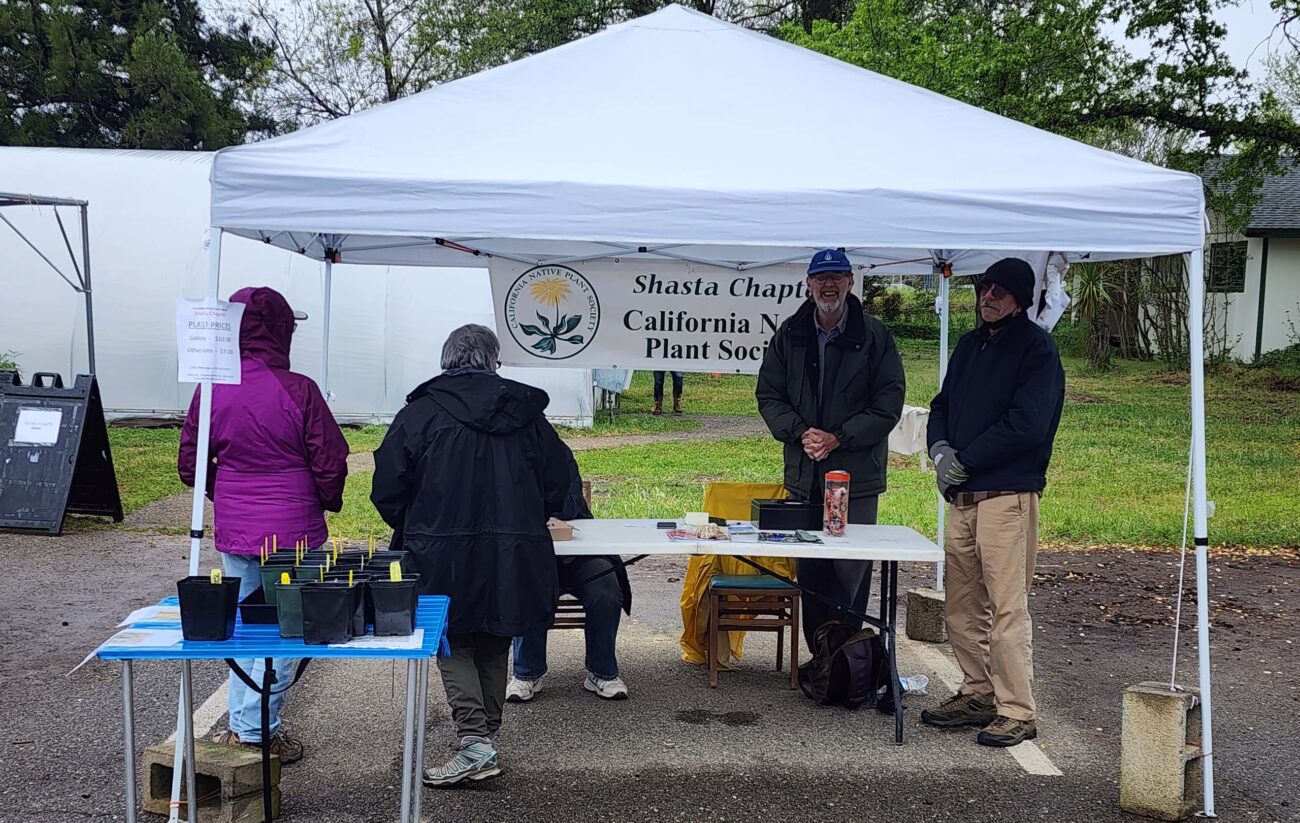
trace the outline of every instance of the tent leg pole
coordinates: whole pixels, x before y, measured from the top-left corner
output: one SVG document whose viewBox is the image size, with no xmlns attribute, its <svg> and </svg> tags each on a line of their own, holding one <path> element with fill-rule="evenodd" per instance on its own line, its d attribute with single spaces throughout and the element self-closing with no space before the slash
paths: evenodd
<svg viewBox="0 0 1300 823">
<path fill-rule="evenodd" d="M 91 264 L 89 246 L 88 205 L 82 204 L 79 209 L 82 240 L 82 253 L 83 259 L 82 270 L 83 290 L 85 302 L 87 329 L 88 361 L 88 370 L 91 375 L 96 374 L 96 360 L 91 276 Z"/>
<path fill-rule="evenodd" d="M 321 378 L 321 390 L 327 401 L 330 399 L 329 380 L 329 362 L 332 295 L 332 265 L 331 252 L 327 250 L 327 255 L 324 264 L 323 327 Z"/>
<path fill-rule="evenodd" d="M 203 535 L 208 463 L 212 397 L 212 382 L 206 381 L 200 383 L 199 425 L 195 466 L 195 482 L 192 503 L 190 536 L 191 540 L 188 574 L 195 577 L 198 573 Z M 221 244 L 223 233 L 220 228 L 213 227 L 210 231 L 208 254 L 209 263 L 207 299 L 215 301 L 219 294 Z M 183 693 L 178 700 L 178 716 L 176 740 L 173 764 L 183 763 L 185 738 L 181 732 L 185 718 L 184 697 Z M 171 812 L 169 823 L 178 821 L 181 769 L 174 766 L 171 796 Z"/>
<path fill-rule="evenodd" d="M 940 296 L 939 382 L 941 388 L 946 375 L 949 357 L 949 299 L 950 293 L 949 270 L 944 266 L 940 272 L 939 292 Z M 937 544 L 941 551 L 944 549 L 946 502 L 941 494 L 936 491 L 937 503 Z M 945 592 L 944 583 L 945 562 L 941 559 L 936 565 L 935 592 Z"/>
<path fill-rule="evenodd" d="M 1214 797 L 1213 742 L 1207 569 L 1208 565 L 1208 526 L 1204 381 L 1204 250 L 1198 249 L 1190 253 L 1188 263 L 1189 291 L 1189 362 L 1192 420 L 1192 438 L 1194 529 L 1197 573 L 1197 610 L 1200 700 L 1202 705 L 1201 722 L 1201 746 L 1203 761 L 1203 815 L 1215 818 Z"/>
</svg>

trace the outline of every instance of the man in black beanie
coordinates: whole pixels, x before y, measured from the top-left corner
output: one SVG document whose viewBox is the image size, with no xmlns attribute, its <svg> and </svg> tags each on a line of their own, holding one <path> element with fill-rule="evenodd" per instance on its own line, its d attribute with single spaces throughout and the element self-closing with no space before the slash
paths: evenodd
<svg viewBox="0 0 1300 823">
<path fill-rule="evenodd" d="M 956 696 L 922 715 L 922 722 L 939 727 L 983 726 L 977 742 L 991 746 L 1012 746 L 1037 736 L 1033 681 L 1032 624 L 1027 604 L 1036 555 L 1039 502 L 1064 401 L 1064 373 L 1052 337 L 1028 318 L 1036 279 L 1030 266 L 1021 259 L 1006 258 L 990 266 L 976 284 L 981 325 L 959 340 L 940 391 L 932 402 L 927 435 L 940 489 L 949 504 L 945 533 L 945 620 L 952 647 L 964 677 Z"/>
</svg>

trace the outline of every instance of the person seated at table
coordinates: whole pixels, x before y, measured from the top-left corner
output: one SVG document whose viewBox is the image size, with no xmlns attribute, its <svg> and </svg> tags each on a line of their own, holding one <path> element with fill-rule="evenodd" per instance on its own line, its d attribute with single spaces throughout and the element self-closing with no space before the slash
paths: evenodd
<svg viewBox="0 0 1300 823">
<path fill-rule="evenodd" d="M 449 596 L 448 635 L 451 655 L 437 658 L 459 745 L 450 760 L 423 772 L 426 785 L 447 786 L 494 777 L 502 773 L 493 740 L 501 724 L 512 638 L 544 631 L 552 625 L 559 592 L 554 548 L 547 526 L 548 514 L 562 509 L 570 481 L 564 445 L 543 414 L 550 400 L 545 391 L 497 376 L 499 341 L 490 328 L 471 324 L 454 330 L 444 344 L 441 359 L 442 373 L 413 390 L 376 451 L 371 500 L 386 523 L 396 530 L 418 566 L 421 593 Z"/>
<path fill-rule="evenodd" d="M 315 381 L 290 370 L 290 346 L 295 327 L 307 315 L 294 312 L 281 294 L 269 287 L 239 289 L 229 300 L 245 305 L 240 327 L 241 381 L 238 385 L 213 385 L 207 494 L 213 501 L 215 542 L 226 576 L 239 578 L 241 600 L 260 587 L 259 555 L 271 541 L 288 548 L 303 543 L 315 549 L 325 544 L 328 534 L 323 512 L 341 510 L 349 448 Z M 214 737 L 217 743 L 261 748 L 261 696 L 231 672 L 228 689 L 229 726 Z M 303 745 L 283 731 L 280 715 L 296 660 L 274 660 L 278 692 L 269 697 L 271 751 L 287 764 L 302 758 Z M 198 441 L 199 392 L 196 388 L 180 438 L 178 469 L 182 483 L 194 486 Z M 240 659 L 235 662 L 259 684 L 264 680 L 264 660 Z"/>
<path fill-rule="evenodd" d="M 628 698 L 628 689 L 619 674 L 615 648 L 621 610 L 631 614 L 631 589 L 623 562 L 616 556 L 557 556 L 557 572 L 560 591 L 574 595 L 582 604 L 585 616 L 586 674 L 582 687 L 602 698 L 612 700 Z M 541 689 L 541 680 L 547 671 L 546 652 L 548 631 L 541 630 L 514 640 L 513 676 L 507 687 L 507 702 L 519 703 L 531 701 Z M 566 521 L 589 519 L 593 517 L 583 493 L 579 468 L 570 450 L 565 446 L 570 483 L 563 507 L 552 515 Z"/>
</svg>

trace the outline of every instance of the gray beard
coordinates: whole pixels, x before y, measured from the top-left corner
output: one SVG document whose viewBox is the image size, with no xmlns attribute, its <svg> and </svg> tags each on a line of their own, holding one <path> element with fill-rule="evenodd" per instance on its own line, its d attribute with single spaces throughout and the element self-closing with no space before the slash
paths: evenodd
<svg viewBox="0 0 1300 823">
<path fill-rule="evenodd" d="M 841 299 L 837 300 L 832 303 L 825 303 L 819 297 L 814 297 L 814 301 L 817 308 L 822 314 L 829 316 L 834 316 L 840 313 L 846 303 L 846 299 Z"/>
</svg>

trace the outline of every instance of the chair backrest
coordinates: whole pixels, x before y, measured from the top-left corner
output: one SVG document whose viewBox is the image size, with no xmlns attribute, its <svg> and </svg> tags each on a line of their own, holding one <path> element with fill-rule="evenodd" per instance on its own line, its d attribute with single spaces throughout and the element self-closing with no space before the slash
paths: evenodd
<svg viewBox="0 0 1300 823">
<path fill-rule="evenodd" d="M 711 516 L 731 520 L 748 520 L 751 516 L 751 500 L 756 499 L 784 499 L 789 496 L 782 483 L 750 483 L 718 482 L 707 484 L 704 497 L 704 510 Z"/>
</svg>

